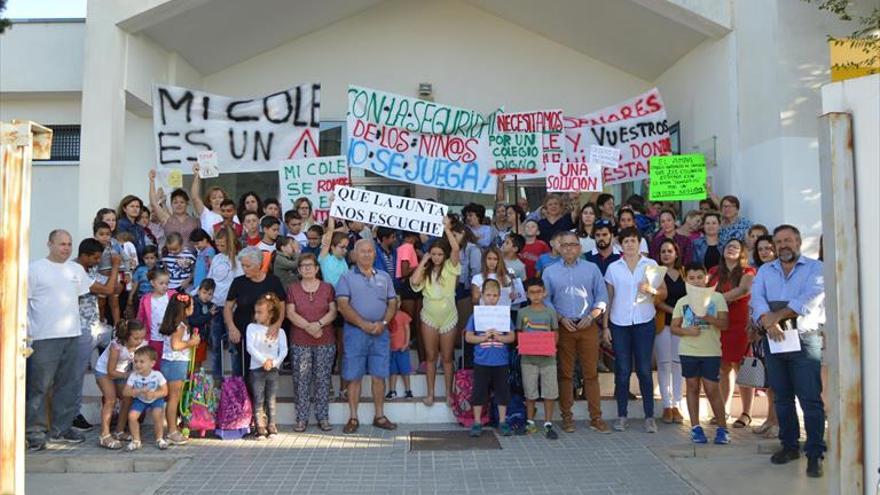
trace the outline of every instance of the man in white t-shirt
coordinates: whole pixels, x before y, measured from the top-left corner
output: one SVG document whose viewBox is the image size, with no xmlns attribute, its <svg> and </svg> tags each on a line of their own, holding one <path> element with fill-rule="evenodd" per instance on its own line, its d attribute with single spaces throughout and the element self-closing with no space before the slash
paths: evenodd
<svg viewBox="0 0 880 495">
<path fill-rule="evenodd" d="M 79 297 L 93 290 L 103 294 L 105 287 L 89 277 L 83 265 L 69 260 L 72 249 L 71 235 L 63 230 L 55 230 L 50 233 L 48 244 L 49 257 L 32 262 L 29 269 L 27 334 L 32 340 L 33 353 L 26 362 L 26 432 L 29 450 L 40 450 L 45 448 L 47 440 L 55 442 L 79 443 L 84 440 L 83 435 L 71 427 L 76 412 L 76 398 L 82 386 L 82 371 L 77 368 L 81 332 L 79 312 Z M 51 392 L 53 399 L 51 431 L 47 430 L 46 396 Z M 112 258 L 114 269 L 118 269 L 121 258 L 114 254 Z M 100 260 L 101 251 L 96 254 L 95 264 Z"/>
</svg>

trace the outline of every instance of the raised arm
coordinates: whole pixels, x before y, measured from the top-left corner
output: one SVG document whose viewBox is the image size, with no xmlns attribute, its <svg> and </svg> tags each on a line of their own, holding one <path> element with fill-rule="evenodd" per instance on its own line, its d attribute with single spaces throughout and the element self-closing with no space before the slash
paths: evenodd
<svg viewBox="0 0 880 495">
<path fill-rule="evenodd" d="M 200 216 L 205 208 L 205 206 L 201 197 L 201 179 L 199 173 L 200 168 L 198 162 L 193 162 L 192 167 L 193 173 L 193 177 L 190 190 L 190 194 L 192 201 L 193 207 L 197 216 Z"/>
<path fill-rule="evenodd" d="M 170 216 L 170 212 L 165 209 L 164 205 L 159 204 L 158 194 L 155 183 L 156 175 L 157 175 L 156 170 L 150 170 L 149 175 L 149 194 L 150 208 L 155 213 L 160 224 L 164 225 Z"/>
<path fill-rule="evenodd" d="M 335 219 L 331 216 L 328 220 L 328 225 L 324 233 L 321 244 L 321 249 L 319 255 L 319 259 L 324 257 L 328 255 L 330 250 L 330 246 L 335 226 Z"/>
<path fill-rule="evenodd" d="M 444 231 L 450 245 L 451 249 L 449 260 L 453 266 L 457 266 L 460 261 L 460 246 L 451 229 L 451 219 L 448 217 L 444 217 Z"/>
</svg>

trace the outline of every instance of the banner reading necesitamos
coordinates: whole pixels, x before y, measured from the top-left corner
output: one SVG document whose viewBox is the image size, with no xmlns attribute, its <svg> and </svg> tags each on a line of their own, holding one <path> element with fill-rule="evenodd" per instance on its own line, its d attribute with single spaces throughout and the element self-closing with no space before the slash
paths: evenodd
<svg viewBox="0 0 880 495">
<path fill-rule="evenodd" d="M 491 117 L 478 112 L 356 86 L 350 86 L 348 92 L 347 126 L 348 130 L 348 163 L 350 167 L 362 168 L 385 177 L 418 185 L 471 193 L 496 194 L 496 177 L 491 173 L 492 163 L 489 142 L 489 132 L 492 124 Z"/>
<path fill-rule="evenodd" d="M 328 217 L 330 206 L 330 197 L 336 186 L 350 184 L 346 156 L 329 156 L 291 160 L 284 160 L 279 163 L 279 197 L 284 211 L 291 208 L 296 200 L 302 197 L 308 198 L 313 206 L 313 217 L 316 222 L 323 222 Z"/>
<path fill-rule="evenodd" d="M 199 152 L 211 150 L 215 152 L 220 173 L 234 173 L 264 171 L 276 171 L 280 160 L 318 156 L 320 83 L 301 85 L 260 97 L 248 98 L 227 97 L 181 87 L 154 85 L 152 96 L 154 133 L 156 138 L 157 162 L 159 169 L 181 169 L 185 174 L 190 172 L 189 162 L 197 161 Z"/>
<path fill-rule="evenodd" d="M 330 215 L 337 218 L 356 221 L 372 225 L 388 227 L 393 229 L 420 233 L 438 237 L 443 235 L 443 221 L 449 206 L 425 200 L 392 195 L 345 186 L 337 186 L 334 191 L 334 198 L 330 208 Z"/>
</svg>

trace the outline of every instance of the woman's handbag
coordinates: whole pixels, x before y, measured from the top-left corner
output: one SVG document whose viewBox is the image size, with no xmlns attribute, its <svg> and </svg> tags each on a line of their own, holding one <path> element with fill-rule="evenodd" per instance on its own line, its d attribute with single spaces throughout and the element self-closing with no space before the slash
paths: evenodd
<svg viewBox="0 0 880 495">
<path fill-rule="evenodd" d="M 739 371 L 737 372 L 736 381 L 737 385 L 755 388 L 767 388 L 767 378 L 764 365 L 760 359 L 752 356 L 747 356 L 742 359 Z"/>
</svg>

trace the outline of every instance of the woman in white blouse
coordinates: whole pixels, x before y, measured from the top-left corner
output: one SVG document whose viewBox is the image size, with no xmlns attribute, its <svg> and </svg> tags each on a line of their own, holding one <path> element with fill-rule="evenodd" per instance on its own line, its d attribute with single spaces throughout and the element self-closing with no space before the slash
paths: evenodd
<svg viewBox="0 0 880 495">
<path fill-rule="evenodd" d="M 654 299 L 665 300 L 667 290 L 662 279 L 658 287 L 653 287 L 646 281 L 646 267 L 657 266 L 656 262 L 640 253 L 641 236 L 636 228 L 630 227 L 621 230 L 618 237 L 623 253 L 621 258 L 609 265 L 605 275 L 610 307 L 606 314 L 604 329 L 604 340 L 611 341 L 615 356 L 615 396 L 618 408 L 618 419 L 613 426 L 616 431 L 626 430 L 627 409 L 629 397 L 629 383 L 634 361 L 642 397 L 645 417 L 645 431 L 656 434 L 657 429 L 653 414 L 653 383 L 651 366 L 655 331 L 655 312 Z"/>
</svg>

